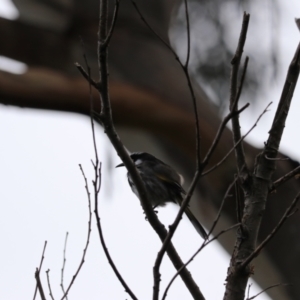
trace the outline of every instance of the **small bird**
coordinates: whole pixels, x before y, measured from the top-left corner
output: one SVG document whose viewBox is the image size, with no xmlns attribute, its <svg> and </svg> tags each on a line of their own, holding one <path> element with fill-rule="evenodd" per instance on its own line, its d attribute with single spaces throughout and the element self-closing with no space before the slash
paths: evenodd
<svg viewBox="0 0 300 300">
<path fill-rule="evenodd" d="M 183 177 L 171 167 L 149 153 L 141 152 L 134 152 L 130 156 L 140 174 L 145 185 L 148 196 L 154 208 L 161 206 L 165 206 L 169 201 L 177 204 L 180 206 L 186 193 L 182 187 Z M 207 239 L 208 237 L 206 232 L 202 226 L 195 217 L 189 208 L 185 208 L 185 213 L 197 231 L 203 239 Z M 133 192 L 139 199 L 139 195 L 135 185 L 132 180 L 129 173 L 127 173 L 128 181 Z M 121 167 L 125 165 L 121 163 L 115 167 Z"/>
</svg>

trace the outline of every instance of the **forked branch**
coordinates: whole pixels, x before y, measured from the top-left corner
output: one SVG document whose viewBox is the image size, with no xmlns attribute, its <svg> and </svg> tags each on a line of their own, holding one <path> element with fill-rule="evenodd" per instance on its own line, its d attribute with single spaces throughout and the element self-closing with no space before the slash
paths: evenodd
<svg viewBox="0 0 300 300">
<path fill-rule="evenodd" d="M 129 156 L 118 135 L 113 124 L 111 107 L 108 90 L 108 66 L 107 62 L 108 50 L 108 42 L 109 40 L 107 31 L 108 25 L 108 0 L 102 0 L 100 3 L 100 12 L 98 38 L 98 54 L 99 74 L 101 85 L 101 89 L 98 89 L 101 101 L 101 111 L 98 116 L 102 124 L 107 135 L 116 151 L 126 167 L 138 191 L 143 209 L 149 222 L 158 235 L 161 241 L 163 242 L 167 235 L 167 231 L 164 226 L 159 220 L 152 208 L 151 202 L 149 201 L 146 190 L 139 173 Z M 203 299 L 199 289 L 189 272 L 184 268 L 181 274 L 182 278 L 194 299 Z M 167 252 L 173 264 L 177 270 L 183 266 L 183 263 L 172 244 L 170 243 Z"/>
<path fill-rule="evenodd" d="M 228 269 L 226 289 L 224 300 L 229 300 L 233 299 L 242 300 L 244 297 L 248 279 L 251 273 L 250 263 L 258 254 L 261 250 L 276 233 L 290 215 L 295 213 L 294 208 L 298 200 L 299 194 L 294 200 L 278 224 L 266 239 L 257 247 L 256 245 L 262 218 L 266 207 L 266 203 L 272 181 L 272 176 L 275 170 L 277 159 L 276 159 L 291 101 L 298 78 L 300 69 L 300 42 L 288 70 L 287 76 L 269 135 L 268 139 L 262 152 L 257 156 L 253 173 L 249 175 L 249 171 L 245 167 L 244 155 L 241 148 L 237 153 L 237 164 L 239 172 L 240 183 L 244 192 L 244 196 L 245 202 L 240 234 L 236 241 L 235 249 L 232 255 L 230 266 Z M 239 135 L 239 125 L 237 122 L 235 126 L 234 140 L 236 139 L 235 135 Z"/>
</svg>

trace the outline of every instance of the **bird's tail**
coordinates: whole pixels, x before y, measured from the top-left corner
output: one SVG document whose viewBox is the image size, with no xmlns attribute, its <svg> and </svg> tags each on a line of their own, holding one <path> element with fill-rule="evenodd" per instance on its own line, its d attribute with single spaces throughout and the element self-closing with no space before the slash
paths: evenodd
<svg viewBox="0 0 300 300">
<path fill-rule="evenodd" d="M 186 208 L 185 211 L 186 214 L 189 219 L 195 228 L 202 238 L 206 240 L 208 237 L 208 236 L 204 228 L 203 227 L 196 218 L 190 210 L 189 208 Z"/>
</svg>

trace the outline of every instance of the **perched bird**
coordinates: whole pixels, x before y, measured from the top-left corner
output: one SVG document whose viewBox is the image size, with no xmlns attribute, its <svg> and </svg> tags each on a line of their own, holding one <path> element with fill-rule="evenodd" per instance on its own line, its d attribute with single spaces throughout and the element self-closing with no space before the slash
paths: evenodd
<svg viewBox="0 0 300 300">
<path fill-rule="evenodd" d="M 130 155 L 138 170 L 145 185 L 149 199 L 154 208 L 160 206 L 165 206 L 166 203 L 171 202 L 178 204 L 180 206 L 183 200 L 185 192 L 181 185 L 184 178 L 171 167 L 149 153 L 141 152 L 135 152 Z M 203 239 L 207 239 L 207 233 L 192 213 L 189 208 L 185 208 L 185 213 Z M 139 199 L 139 195 L 135 185 L 127 172 L 128 182 L 133 192 Z M 125 165 L 121 163 L 115 167 L 121 167 Z"/>
</svg>

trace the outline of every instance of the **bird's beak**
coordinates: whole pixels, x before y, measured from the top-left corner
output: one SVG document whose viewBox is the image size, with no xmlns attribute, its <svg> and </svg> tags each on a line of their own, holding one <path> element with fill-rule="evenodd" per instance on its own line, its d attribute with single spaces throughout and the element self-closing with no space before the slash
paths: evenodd
<svg viewBox="0 0 300 300">
<path fill-rule="evenodd" d="M 125 166 L 124 163 L 122 163 L 118 165 L 114 168 L 122 167 Z"/>
</svg>

